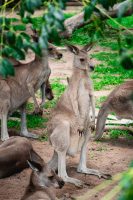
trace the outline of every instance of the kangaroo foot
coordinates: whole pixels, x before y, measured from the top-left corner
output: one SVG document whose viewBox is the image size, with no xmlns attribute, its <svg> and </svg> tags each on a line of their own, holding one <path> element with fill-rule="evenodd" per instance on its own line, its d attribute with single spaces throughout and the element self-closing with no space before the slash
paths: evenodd
<svg viewBox="0 0 133 200">
<path fill-rule="evenodd" d="M 40 138 L 39 137 L 38 135 L 31 133 L 27 131 L 23 132 L 21 132 L 20 135 L 24 137 L 36 139 Z"/>
<path fill-rule="evenodd" d="M 10 138 L 9 137 L 8 135 L 3 136 L 2 134 L 1 139 L 1 141 L 4 141 Z"/>
<path fill-rule="evenodd" d="M 79 168 L 78 167 L 77 172 L 86 174 L 90 175 L 94 175 L 100 177 L 98 178 L 111 179 L 111 175 L 110 174 L 106 174 L 99 171 L 100 170 L 90 169 L 85 167 L 83 168 Z"/>
<path fill-rule="evenodd" d="M 68 177 L 63 177 L 64 182 L 73 184 L 78 187 L 82 187 L 84 184 L 84 182 L 77 179 L 73 178 L 66 176 Z"/>
</svg>

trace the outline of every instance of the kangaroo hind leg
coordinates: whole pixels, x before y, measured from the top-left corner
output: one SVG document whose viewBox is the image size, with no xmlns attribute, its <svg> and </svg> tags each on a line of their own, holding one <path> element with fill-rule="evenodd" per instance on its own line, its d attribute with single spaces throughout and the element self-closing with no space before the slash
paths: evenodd
<svg viewBox="0 0 133 200">
<path fill-rule="evenodd" d="M 86 163 L 87 146 L 89 140 L 90 134 L 91 133 L 89 128 L 88 131 L 85 133 L 84 138 L 84 142 L 81 149 L 80 158 L 79 164 L 77 170 L 77 172 L 86 174 L 90 175 L 94 175 L 100 177 L 98 178 L 102 178 L 109 179 L 111 176 L 109 174 L 105 174 L 101 172 L 98 170 L 87 168 Z"/>
<path fill-rule="evenodd" d="M 70 126 L 69 122 L 65 121 L 64 120 L 61 124 L 56 127 L 50 137 L 50 139 L 51 143 L 54 148 L 54 149 L 58 156 L 58 176 L 62 178 L 65 182 L 75 184 L 76 186 L 80 186 L 83 185 L 82 181 L 69 177 L 66 170 L 66 155 L 70 145 Z"/>
</svg>

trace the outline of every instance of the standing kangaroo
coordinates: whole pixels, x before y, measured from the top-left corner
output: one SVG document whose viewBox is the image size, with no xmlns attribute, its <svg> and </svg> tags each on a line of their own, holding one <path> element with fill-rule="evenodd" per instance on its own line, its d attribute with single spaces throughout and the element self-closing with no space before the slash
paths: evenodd
<svg viewBox="0 0 133 200">
<path fill-rule="evenodd" d="M 35 96 L 35 92 L 39 89 L 42 84 L 48 80 L 51 71 L 49 67 L 48 60 L 48 54 L 46 49 L 42 49 L 42 57 L 40 57 L 36 56 L 34 61 L 28 64 L 26 64 L 21 67 L 15 67 L 15 76 L 13 77 L 8 76 L 5 80 L 1 76 L 0 79 L 0 108 L 1 128 L 1 137 L 2 141 L 3 141 L 9 138 L 7 127 L 7 116 L 11 113 L 15 111 L 16 109 L 20 109 L 21 111 L 21 135 L 23 136 L 36 138 L 37 136 L 34 134 L 28 132 L 26 124 L 26 118 L 25 105 L 27 100 L 31 97 L 33 98 L 35 105 L 35 109 L 40 109 Z"/>
<path fill-rule="evenodd" d="M 64 181 L 55 174 L 55 172 L 50 169 L 49 168 L 44 162 L 43 159 L 40 163 L 40 160 L 36 160 L 38 161 L 28 161 L 30 168 L 31 166 L 32 171 L 29 184 L 27 188 L 26 189 L 24 196 L 20 199 L 23 200 L 56 200 L 56 195 L 54 189 L 55 188 L 62 188 L 64 185 Z"/>
<path fill-rule="evenodd" d="M 49 80 L 49 78 L 46 82 L 45 79 L 43 84 L 42 82 L 41 88 L 40 86 L 42 100 L 41 102 L 41 106 L 44 106 L 45 102 L 45 98 L 49 99 L 47 100 L 52 100 L 54 97 L 51 86 Z M 57 49 L 53 44 L 49 43 L 48 44 L 48 56 L 56 59 L 61 59 L 63 55 L 62 54 L 62 53 L 57 50 Z M 20 63 L 23 61 L 18 61 L 12 58 L 10 58 L 10 61 L 15 65 L 13 66 L 17 68 L 18 67 L 23 67 L 23 63 Z M 35 109 L 34 113 L 37 114 L 38 114 L 42 111 L 37 108 L 40 106 L 36 106 Z M 38 37 L 35 35 L 36 36 L 32 36 L 36 42 L 38 41 Z"/>
<path fill-rule="evenodd" d="M 95 106 L 93 96 L 93 91 L 89 70 L 94 67 L 90 65 L 90 61 L 88 57 L 87 52 L 91 49 L 92 45 L 87 45 L 81 50 L 74 46 L 70 45 L 68 47 L 71 52 L 74 53 L 73 68 L 72 76 L 70 78 L 68 82 L 68 87 L 63 94 L 59 100 L 55 108 L 52 113 L 52 117 L 49 123 L 48 128 L 49 138 L 50 142 L 54 149 L 54 153 L 52 158 L 49 162 L 49 167 L 53 169 L 58 169 L 58 176 L 62 178 L 65 182 L 72 183 L 78 186 L 82 185 L 84 183 L 77 179 L 72 178 L 67 175 L 66 168 L 66 155 L 73 156 L 80 150 L 81 150 L 80 156 L 80 160 L 77 171 L 81 173 L 97 175 L 99 177 L 105 177 L 105 175 L 97 170 L 87 168 L 86 163 L 87 144 L 91 133 L 91 128 L 92 122 L 94 125 L 95 119 Z M 90 109 L 92 109 L 93 116 L 91 121 L 90 114 Z M 81 138 L 79 133 L 83 133 Z"/>
<path fill-rule="evenodd" d="M 105 102 L 102 105 L 99 111 L 97 120 L 96 129 L 95 140 L 99 140 L 101 138 L 104 131 L 105 124 L 106 120 L 107 117 L 110 112 L 115 112 L 115 113 L 119 118 L 132 119 L 133 119 L 133 80 L 126 82 L 120 85 L 113 90 L 107 98 Z"/>
</svg>

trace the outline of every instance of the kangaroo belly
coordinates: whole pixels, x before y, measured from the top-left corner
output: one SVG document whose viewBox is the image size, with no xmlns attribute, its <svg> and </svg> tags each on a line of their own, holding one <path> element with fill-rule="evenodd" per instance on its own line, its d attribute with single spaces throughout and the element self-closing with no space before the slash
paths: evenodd
<svg viewBox="0 0 133 200">
<path fill-rule="evenodd" d="M 89 114 L 90 104 L 90 100 L 89 89 L 87 83 L 88 82 L 84 80 L 80 83 L 78 95 L 78 100 L 79 110 L 81 115 L 85 116 L 85 118 L 88 118 Z"/>
<path fill-rule="evenodd" d="M 18 108 L 24 103 L 28 100 L 29 97 L 30 99 L 30 94 L 28 89 L 26 85 L 21 86 L 21 85 L 13 83 L 11 85 L 11 111 L 12 111 Z"/>
<path fill-rule="evenodd" d="M 79 136 L 78 132 L 76 135 L 71 136 L 70 140 L 70 144 L 69 148 L 67 152 L 67 155 L 74 157 L 79 151 L 80 153 L 81 148 L 83 144 L 84 138 L 85 137 L 81 136 L 83 137 Z"/>
</svg>

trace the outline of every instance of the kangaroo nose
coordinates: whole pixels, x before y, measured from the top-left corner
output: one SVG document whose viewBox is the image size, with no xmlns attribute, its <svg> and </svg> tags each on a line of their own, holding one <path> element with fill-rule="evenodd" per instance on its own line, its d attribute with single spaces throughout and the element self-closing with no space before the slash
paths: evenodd
<svg viewBox="0 0 133 200">
<path fill-rule="evenodd" d="M 59 186 L 59 188 L 62 188 L 65 184 L 66 183 L 62 180 L 58 182 Z"/>
<path fill-rule="evenodd" d="M 64 56 L 61 54 L 62 53 L 58 54 L 58 59 L 60 59 Z"/>
<path fill-rule="evenodd" d="M 90 68 L 93 72 L 95 68 L 93 65 L 90 65 Z"/>
</svg>

